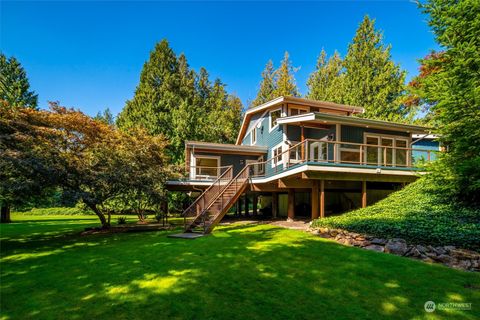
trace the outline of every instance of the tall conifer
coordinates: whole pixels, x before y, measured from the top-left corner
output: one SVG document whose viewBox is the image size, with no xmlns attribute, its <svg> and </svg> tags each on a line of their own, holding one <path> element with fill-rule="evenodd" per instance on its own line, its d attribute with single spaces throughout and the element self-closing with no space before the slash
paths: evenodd
<svg viewBox="0 0 480 320">
<path fill-rule="evenodd" d="M 314 100 L 327 101 L 342 103 L 344 94 L 344 82 L 343 63 L 337 50 L 331 58 L 327 60 L 327 53 L 322 49 L 318 59 L 316 69 L 310 76 L 307 82 L 308 89 L 309 89 L 307 97 Z"/>
<path fill-rule="evenodd" d="M 262 73 L 262 78 L 259 90 L 255 99 L 252 101 L 251 106 L 252 107 L 260 105 L 275 98 L 276 83 L 275 82 L 275 72 L 272 60 L 269 60 L 266 65 Z"/>
<path fill-rule="evenodd" d="M 344 102 L 348 104 L 364 107 L 366 110 L 365 117 L 387 120 L 400 120 L 405 118 L 409 111 L 409 109 L 402 105 L 400 99 L 404 91 L 405 72 L 400 69 L 400 66 L 395 64 L 391 59 L 390 51 L 391 47 L 383 45 L 383 37 L 380 31 L 375 30 L 374 21 L 366 15 L 357 30 L 352 42 L 349 46 L 347 54 L 344 60 L 345 73 Z"/>
<path fill-rule="evenodd" d="M 298 69 L 293 67 L 289 57 L 289 53 L 285 51 L 284 57 L 279 68 L 275 73 L 275 79 L 276 87 L 274 91 L 274 97 L 283 96 L 293 96 L 295 97 L 300 96 L 296 83 L 295 79 L 294 74 Z"/>
</svg>

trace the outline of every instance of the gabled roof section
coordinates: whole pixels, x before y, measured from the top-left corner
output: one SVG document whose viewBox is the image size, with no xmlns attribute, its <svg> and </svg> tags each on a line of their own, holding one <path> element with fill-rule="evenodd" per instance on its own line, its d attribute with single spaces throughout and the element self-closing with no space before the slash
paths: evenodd
<svg viewBox="0 0 480 320">
<path fill-rule="evenodd" d="M 340 104 L 324 101 L 319 101 L 301 98 L 286 96 L 281 96 L 258 106 L 256 106 L 247 110 L 244 116 L 238 137 L 237 138 L 236 144 L 240 145 L 249 125 L 250 120 L 253 114 L 255 114 L 259 112 L 263 112 L 273 107 L 285 104 L 291 104 L 300 105 L 325 109 L 335 111 L 340 111 L 352 114 L 364 113 L 365 112 L 364 108 L 359 107 Z"/>
</svg>

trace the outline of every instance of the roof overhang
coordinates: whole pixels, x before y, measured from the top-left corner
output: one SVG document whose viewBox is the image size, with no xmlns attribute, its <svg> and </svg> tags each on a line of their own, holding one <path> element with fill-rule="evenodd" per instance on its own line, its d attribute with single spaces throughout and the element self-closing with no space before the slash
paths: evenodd
<svg viewBox="0 0 480 320">
<path fill-rule="evenodd" d="M 247 127 L 252 115 L 256 113 L 264 111 L 276 106 L 284 104 L 291 104 L 322 108 L 325 109 L 329 109 L 333 111 L 341 111 L 346 112 L 352 114 L 364 113 L 366 109 L 359 107 L 340 104 L 324 101 L 319 101 L 301 98 L 286 96 L 281 96 L 258 106 L 248 109 L 245 113 L 236 142 L 237 145 L 241 144 L 243 138 L 246 133 Z"/>
<path fill-rule="evenodd" d="M 205 151 L 219 153 L 223 153 L 227 152 L 230 153 L 241 154 L 262 155 L 268 152 L 268 148 L 260 146 L 249 146 L 229 144 L 211 143 L 207 142 L 193 141 L 187 141 L 185 144 L 187 148 L 191 148 L 197 151 Z"/>
<path fill-rule="evenodd" d="M 310 113 L 280 118 L 276 121 L 280 124 L 299 124 L 297 125 L 306 124 L 343 124 L 363 127 L 405 132 L 412 133 L 428 133 L 431 129 L 427 127 L 384 121 L 348 116 L 336 115 L 317 112 Z"/>
</svg>

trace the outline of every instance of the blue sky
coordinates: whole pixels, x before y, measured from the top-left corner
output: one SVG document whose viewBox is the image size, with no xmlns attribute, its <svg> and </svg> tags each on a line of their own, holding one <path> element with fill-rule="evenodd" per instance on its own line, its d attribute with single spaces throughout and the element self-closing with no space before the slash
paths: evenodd
<svg viewBox="0 0 480 320">
<path fill-rule="evenodd" d="M 330 55 L 336 49 L 343 55 L 365 13 L 376 19 L 376 26 L 383 31 L 386 43 L 392 44 L 392 57 L 408 74 L 408 79 L 417 73 L 418 65 L 417 60 L 437 46 L 426 22 L 426 18 L 413 3 L 409 1 L 333 2 L 170 2 L 75 2 L 71 1 L 39 2 L 9 2 L 1 1 L 0 48 L 7 56 L 16 56 L 27 70 L 32 89 L 39 93 L 39 106 L 46 106 L 48 100 L 59 100 L 63 105 L 76 107 L 91 115 L 108 107 L 116 114 L 121 111 L 126 100 L 132 98 L 142 66 L 157 41 L 167 38 L 176 53 L 185 53 L 191 66 L 197 70 L 203 65 L 213 78 L 219 77 L 228 85 L 227 89 L 239 95 L 244 103 L 254 98 L 260 82 L 260 74 L 269 58 L 278 66 L 285 51 L 289 51 L 294 66 L 300 67 L 295 78 L 302 94 L 306 93 L 306 80 L 315 67 L 317 56 L 323 47 Z"/>
</svg>

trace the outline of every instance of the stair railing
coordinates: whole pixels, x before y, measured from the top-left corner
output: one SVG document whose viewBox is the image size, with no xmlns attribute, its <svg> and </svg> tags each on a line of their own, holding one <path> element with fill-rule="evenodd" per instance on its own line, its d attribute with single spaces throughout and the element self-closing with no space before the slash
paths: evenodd
<svg viewBox="0 0 480 320">
<path fill-rule="evenodd" d="M 233 167 L 231 166 L 223 173 L 192 203 L 182 214 L 184 218 L 184 227 L 187 228 L 187 219 L 190 218 L 196 219 L 195 218 L 203 213 L 207 207 L 211 202 L 216 200 L 223 189 L 227 187 L 229 181 L 231 181 L 233 176 Z"/>
</svg>

